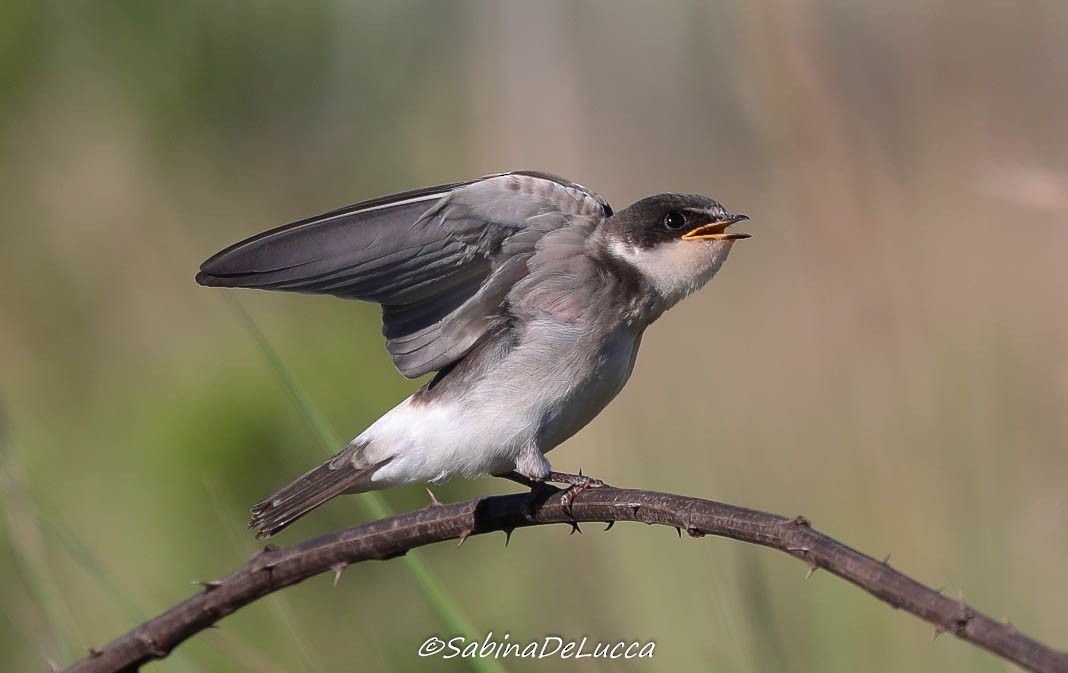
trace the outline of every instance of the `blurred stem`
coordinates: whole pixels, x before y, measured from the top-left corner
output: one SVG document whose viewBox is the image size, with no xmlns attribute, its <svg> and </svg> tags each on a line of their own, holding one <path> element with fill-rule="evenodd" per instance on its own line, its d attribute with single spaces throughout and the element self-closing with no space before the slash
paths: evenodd
<svg viewBox="0 0 1068 673">
<path fill-rule="evenodd" d="M 6 419 L 0 414 L 0 501 L 3 505 L 3 514 L 6 521 L 6 537 L 10 546 L 14 568 L 26 590 L 33 599 L 50 633 L 55 654 L 71 661 L 79 652 L 75 624 L 68 605 L 61 594 L 57 580 L 51 573 L 46 558 L 39 558 L 39 541 L 30 539 L 32 534 L 27 529 L 32 520 L 29 514 L 32 510 L 23 460 L 10 438 Z M 41 534 L 39 526 L 35 526 L 37 535 Z"/>
<path fill-rule="evenodd" d="M 117 605 L 127 618 L 136 623 L 146 620 L 146 614 L 136 602 L 104 568 L 81 537 L 67 527 L 61 517 L 47 514 L 31 491 L 29 479 L 23 476 L 22 460 L 17 467 L 11 463 L 19 459 L 12 455 L 4 468 L 0 488 L 4 496 L 8 521 L 8 536 L 17 570 L 27 589 L 35 598 L 48 624 L 59 655 L 68 662 L 81 658 L 83 649 L 75 643 L 84 640 L 77 632 L 77 621 L 62 591 L 60 582 L 48 563 L 51 556 L 49 548 L 60 548 L 73 563 L 94 580 L 98 586 Z M 35 545 L 23 535 L 16 533 L 20 526 L 32 526 L 41 537 L 40 544 Z M 175 658 L 175 665 L 182 670 L 192 672 L 198 670 L 184 654 Z"/>
<path fill-rule="evenodd" d="M 11 547 L 14 566 L 26 589 L 34 599 L 51 633 L 53 643 L 58 655 L 66 661 L 72 661 L 80 657 L 80 649 L 76 644 L 77 637 L 74 633 L 73 620 L 68 606 L 61 596 L 58 585 L 45 564 L 38 563 L 25 540 L 15 534 L 13 516 L 10 510 L 8 515 L 9 529 L 8 539 Z"/>
<path fill-rule="evenodd" d="M 253 319 L 239 302 L 228 295 L 227 299 L 256 342 L 271 368 L 282 383 L 291 398 L 314 431 L 320 444 L 328 454 L 333 455 L 344 443 L 334 432 L 319 410 L 302 391 L 280 357 L 268 341 Z M 472 622 L 436 578 L 418 553 L 410 550 L 402 559 L 428 603 L 451 634 L 461 634 L 476 641 L 479 636 Z M 381 519 L 393 515 L 392 511 L 385 499 L 377 492 L 362 493 L 359 501 L 372 518 Z M 505 673 L 505 668 L 493 659 L 475 657 L 465 659 L 473 669 L 482 673 Z"/>
<path fill-rule="evenodd" d="M 267 603 L 272 616 L 281 623 L 297 647 L 301 668 L 305 673 L 316 672 L 325 670 L 318 659 L 317 653 L 309 645 L 306 638 L 298 627 L 292 610 L 286 598 L 280 594 L 274 594 Z M 250 670 L 275 673 L 281 670 L 271 660 L 266 660 L 258 648 L 248 644 L 231 634 L 231 643 L 239 650 L 235 653 L 253 665 L 245 665 Z M 233 507 L 220 496 L 219 484 L 214 480 L 204 480 L 204 488 L 211 500 L 219 522 L 232 521 L 234 517 L 244 514 Z M 221 532 L 228 539 L 235 554 L 239 556 L 246 552 L 245 545 L 247 538 L 238 534 L 233 526 L 223 525 Z"/>
</svg>

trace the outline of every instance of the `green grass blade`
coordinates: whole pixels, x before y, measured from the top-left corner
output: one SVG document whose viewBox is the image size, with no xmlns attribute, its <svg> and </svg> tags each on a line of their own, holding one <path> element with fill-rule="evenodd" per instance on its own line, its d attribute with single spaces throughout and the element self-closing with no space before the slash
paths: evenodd
<svg viewBox="0 0 1068 673">
<path fill-rule="evenodd" d="M 77 635 L 75 616 L 59 588 L 60 584 L 51 574 L 47 559 L 35 559 L 31 541 L 19 539 L 13 517 L 19 516 L 25 524 L 32 524 L 41 538 L 41 544 L 60 550 L 107 594 L 128 619 L 136 623 L 145 622 L 148 617 L 133 598 L 105 569 L 85 542 L 58 517 L 45 512 L 32 492 L 26 478 L 21 476 L 22 470 L 9 465 L 3 469 L 2 490 L 9 520 L 9 539 L 19 574 L 28 590 L 35 596 L 52 632 L 57 648 L 66 661 L 71 662 L 83 657 L 84 653 L 74 642 L 82 639 Z M 200 670 L 184 655 L 176 651 L 169 659 L 178 669 L 193 673 Z"/>
<path fill-rule="evenodd" d="M 7 538 L 11 551 L 15 573 L 25 590 L 34 600 L 51 636 L 52 646 L 62 661 L 73 661 L 81 657 L 83 653 L 77 644 L 80 640 L 75 633 L 74 622 L 68 605 L 59 591 L 58 585 L 45 564 L 38 563 L 29 543 L 14 531 L 15 525 L 9 502 L 7 517 L 9 524 Z"/>
<path fill-rule="evenodd" d="M 271 368 L 316 434 L 321 445 L 328 454 L 333 455 L 344 443 L 334 432 L 319 411 L 301 390 L 283 362 L 252 318 L 236 300 L 230 299 L 232 306 L 256 342 Z M 471 621 L 441 585 L 427 565 L 415 551 L 409 551 L 402 559 L 428 603 L 450 633 L 461 634 L 469 639 L 478 639 L 479 635 Z M 373 492 L 361 494 L 359 500 L 371 517 L 379 519 L 392 515 L 392 511 L 381 494 Z M 484 673 L 505 673 L 505 669 L 499 662 L 492 659 L 476 657 L 466 659 L 474 670 Z"/>
<path fill-rule="evenodd" d="M 326 670 L 318 660 L 314 650 L 298 627 L 293 611 L 289 605 L 285 594 L 277 591 L 263 598 L 269 611 L 287 632 L 292 642 L 296 643 L 301 669 L 305 673 L 315 673 Z M 224 504 L 218 484 L 213 480 L 204 480 L 204 489 L 208 494 L 219 521 L 229 521 L 239 514 L 235 509 Z M 240 555 L 244 549 L 244 544 L 248 539 L 238 535 L 232 526 L 223 526 L 223 532 L 235 554 Z M 258 649 L 237 639 L 236 642 L 251 650 Z"/>
</svg>

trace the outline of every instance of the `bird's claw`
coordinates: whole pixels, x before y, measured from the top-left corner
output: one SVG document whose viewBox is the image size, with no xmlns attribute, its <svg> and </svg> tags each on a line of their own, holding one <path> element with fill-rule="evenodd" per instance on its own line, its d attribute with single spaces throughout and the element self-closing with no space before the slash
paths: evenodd
<svg viewBox="0 0 1068 673">
<path fill-rule="evenodd" d="M 580 487 L 580 491 L 589 488 L 607 487 L 609 485 L 599 479 L 589 477 L 583 474 L 580 469 L 579 474 L 574 474 L 551 471 L 545 480 L 549 482 L 563 483 Z"/>
<path fill-rule="evenodd" d="M 536 480 L 513 471 L 508 473 L 496 475 L 530 487 L 530 491 L 524 500 L 521 507 L 521 515 L 528 521 L 534 521 L 534 513 L 539 500 L 559 490 L 549 483 L 553 482 L 567 484 L 568 488 L 564 490 L 561 499 L 562 510 L 569 517 L 574 519 L 572 511 L 573 502 L 578 494 L 590 488 L 609 487 L 604 481 L 586 476 L 581 472 L 574 474 L 550 471 L 545 478 Z"/>
<path fill-rule="evenodd" d="M 563 512 L 570 518 L 574 519 L 573 510 L 573 504 L 577 496 L 582 492 L 591 488 L 599 488 L 608 486 L 602 480 L 588 477 L 579 472 L 580 474 L 574 475 L 563 473 L 551 473 L 549 479 L 552 481 L 556 481 L 569 484 L 569 488 L 565 490 L 561 497 L 561 507 Z"/>
</svg>

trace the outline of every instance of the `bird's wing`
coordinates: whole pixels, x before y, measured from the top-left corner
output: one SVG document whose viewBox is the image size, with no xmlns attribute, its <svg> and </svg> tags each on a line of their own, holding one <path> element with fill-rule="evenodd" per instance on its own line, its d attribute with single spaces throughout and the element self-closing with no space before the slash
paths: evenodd
<svg viewBox="0 0 1068 673">
<path fill-rule="evenodd" d="M 196 281 L 208 286 L 245 287 L 331 295 L 376 302 L 383 306 L 383 330 L 393 362 L 404 376 L 415 377 L 441 369 L 463 356 L 490 326 L 514 285 L 529 273 L 528 264 L 542 238 L 550 232 L 575 225 L 588 232 L 612 213 L 604 199 L 582 186 L 548 174 L 517 172 L 488 176 L 471 181 L 418 190 L 372 200 L 271 230 L 226 248 L 203 263 Z"/>
</svg>

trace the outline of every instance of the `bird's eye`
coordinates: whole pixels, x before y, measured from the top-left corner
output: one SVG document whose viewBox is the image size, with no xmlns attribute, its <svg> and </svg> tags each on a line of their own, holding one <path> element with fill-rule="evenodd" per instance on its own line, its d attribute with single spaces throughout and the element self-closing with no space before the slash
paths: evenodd
<svg viewBox="0 0 1068 673">
<path fill-rule="evenodd" d="M 671 212 L 666 215 L 665 216 L 663 221 L 666 228 L 670 230 L 680 230 L 686 223 L 686 218 L 681 212 Z"/>
</svg>

